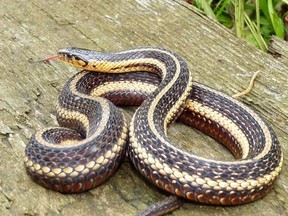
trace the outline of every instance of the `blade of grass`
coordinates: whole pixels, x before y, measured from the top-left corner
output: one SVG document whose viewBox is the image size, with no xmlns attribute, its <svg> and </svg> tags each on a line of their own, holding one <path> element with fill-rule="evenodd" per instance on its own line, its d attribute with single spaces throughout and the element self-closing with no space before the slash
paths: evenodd
<svg viewBox="0 0 288 216">
<path fill-rule="evenodd" d="M 260 29 L 258 32 L 257 27 L 257 25 L 251 21 L 250 17 L 245 13 L 244 12 L 245 20 L 245 21 L 248 27 L 255 39 L 260 49 L 264 51 L 267 51 L 268 47 L 264 39 L 261 34 Z"/>
<path fill-rule="evenodd" d="M 216 17 L 220 16 L 223 12 L 225 9 L 226 7 L 227 9 L 228 5 L 232 3 L 231 0 L 220 0 L 216 5 L 216 6 L 213 11 L 214 11 L 214 12 L 216 15 Z"/>
<path fill-rule="evenodd" d="M 236 32 L 236 36 L 243 38 L 244 36 L 244 0 L 235 0 L 235 22 Z"/>
<path fill-rule="evenodd" d="M 196 0 L 195 2 L 198 6 L 198 8 L 202 10 L 208 15 L 214 19 L 217 20 L 217 19 L 212 9 L 211 8 L 209 3 L 207 2 L 205 1 L 207 0 Z"/>
<path fill-rule="evenodd" d="M 258 32 L 260 32 L 260 11 L 259 0 L 256 0 L 255 3 L 256 17 L 257 31 Z"/>
<path fill-rule="evenodd" d="M 268 8 L 267 1 L 265 0 L 259 0 L 259 6 L 261 10 L 266 18 L 266 19 L 270 20 L 270 18 Z"/>
<path fill-rule="evenodd" d="M 282 20 L 278 16 L 275 11 L 273 7 L 273 3 L 272 0 L 267 0 L 268 10 L 271 22 L 275 33 L 279 38 L 284 39 L 284 25 Z"/>
</svg>

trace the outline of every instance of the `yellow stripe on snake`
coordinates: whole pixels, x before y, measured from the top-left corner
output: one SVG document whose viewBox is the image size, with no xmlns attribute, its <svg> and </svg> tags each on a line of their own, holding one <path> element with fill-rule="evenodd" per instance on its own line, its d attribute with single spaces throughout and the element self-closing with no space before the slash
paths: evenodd
<svg viewBox="0 0 288 216">
<path fill-rule="evenodd" d="M 105 53 L 75 48 L 62 49 L 58 53 L 59 58 L 85 70 L 75 75 L 68 81 L 60 94 L 57 109 L 57 117 L 60 127 L 43 129 L 33 135 L 25 151 L 25 165 L 27 170 L 36 182 L 47 188 L 64 193 L 74 193 L 88 190 L 102 183 L 110 177 L 119 166 L 127 148 L 130 160 L 138 171 L 147 179 L 158 187 L 178 196 L 191 200 L 203 203 L 217 205 L 234 205 L 246 203 L 256 200 L 266 195 L 271 189 L 273 183 L 280 172 L 283 160 L 282 152 L 274 131 L 265 120 L 244 104 L 226 95 L 201 84 L 192 81 L 191 73 L 182 57 L 168 50 L 160 48 L 147 47 L 119 52 Z M 228 148 L 235 156 L 237 160 L 225 161 L 213 160 L 194 155 L 178 147 L 170 141 L 167 135 L 167 126 L 179 117 L 181 121 L 198 129 L 216 139 Z M 136 111 L 128 128 L 123 115 L 114 105 L 140 105 Z"/>
</svg>

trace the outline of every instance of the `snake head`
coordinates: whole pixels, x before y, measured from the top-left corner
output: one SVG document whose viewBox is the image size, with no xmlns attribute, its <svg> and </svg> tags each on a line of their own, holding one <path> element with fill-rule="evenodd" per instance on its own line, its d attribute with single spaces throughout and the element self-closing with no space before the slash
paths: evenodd
<svg viewBox="0 0 288 216">
<path fill-rule="evenodd" d="M 92 52 L 89 50 L 72 47 L 70 48 L 65 48 L 61 49 L 58 51 L 58 55 L 61 60 L 69 63 L 77 67 L 85 69 L 89 62 L 89 56 L 91 56 L 92 55 L 88 53 Z"/>
</svg>

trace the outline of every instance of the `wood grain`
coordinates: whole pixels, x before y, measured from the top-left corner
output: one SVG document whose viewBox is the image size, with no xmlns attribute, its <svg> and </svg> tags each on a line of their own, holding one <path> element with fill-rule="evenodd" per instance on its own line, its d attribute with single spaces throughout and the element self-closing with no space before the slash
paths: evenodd
<svg viewBox="0 0 288 216">
<path fill-rule="evenodd" d="M 70 195 L 64 195 L 44 189 L 36 184 L 27 176 L 23 166 L 24 149 L 31 135 L 38 129 L 57 124 L 55 118 L 55 106 L 58 95 L 66 80 L 78 70 L 60 61 L 54 61 L 48 64 L 34 62 L 53 54 L 60 48 L 70 46 L 106 51 L 113 51 L 142 46 L 158 46 L 170 49 L 182 55 L 187 61 L 195 80 L 227 93 L 234 94 L 244 89 L 255 71 L 262 70 L 257 79 L 252 92 L 240 99 L 263 115 L 273 126 L 283 147 L 285 159 L 288 156 L 288 102 L 287 65 L 280 58 L 276 58 L 251 46 L 244 41 L 235 37 L 231 32 L 181 0 L 131 0 L 123 1 L 103 0 L 41 1 L 1 0 L 0 21 L 1 30 L 0 37 L 0 157 L 0 215 L 134 215 L 167 195 L 144 180 L 129 163 L 124 163 L 114 176 L 106 183 L 86 193 Z M 218 207 L 201 205 L 196 203 L 188 203 L 172 214 L 177 215 L 287 215 L 288 204 L 287 199 L 288 189 L 287 158 L 285 160 L 282 173 L 271 193 L 263 199 L 253 203 L 236 207 Z M 222 146 L 210 138 L 176 122 L 169 130 L 170 137 L 181 146 L 196 154 L 208 157 L 222 159 L 231 159 L 232 157 Z M 126 115 L 131 117 L 134 108 L 124 108 Z"/>
</svg>

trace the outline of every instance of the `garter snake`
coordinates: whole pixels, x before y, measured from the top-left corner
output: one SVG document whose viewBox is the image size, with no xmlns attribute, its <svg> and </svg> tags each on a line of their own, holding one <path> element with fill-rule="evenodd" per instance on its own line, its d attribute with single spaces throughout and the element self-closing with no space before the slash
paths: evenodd
<svg viewBox="0 0 288 216">
<path fill-rule="evenodd" d="M 104 182 L 114 173 L 124 156 L 129 130 L 128 153 L 130 158 L 136 169 L 146 178 L 160 188 L 184 198 L 207 204 L 222 205 L 234 205 L 246 203 L 256 200 L 266 195 L 270 191 L 275 180 L 280 172 L 283 161 L 283 155 L 274 131 L 268 123 L 251 109 L 240 102 L 224 94 L 197 82 L 193 82 L 186 63 L 182 57 L 171 51 L 160 48 L 147 47 L 111 53 L 105 53 L 75 48 L 62 49 L 57 53 L 60 59 L 84 70 L 73 76 L 65 85 L 59 97 L 57 108 L 57 117 L 60 127 L 43 129 L 33 135 L 25 151 L 25 165 L 28 172 L 36 182 L 47 188 L 64 193 L 72 193 L 86 191 Z M 178 118 L 185 123 L 194 127 L 213 137 L 222 143 L 234 154 L 237 159 L 232 161 L 223 161 L 208 159 L 194 155 L 174 145 L 167 136 L 167 126 Z M 129 129 L 122 113 L 112 104 L 140 105 L 133 116 Z"/>
</svg>

